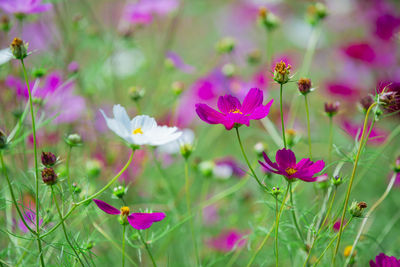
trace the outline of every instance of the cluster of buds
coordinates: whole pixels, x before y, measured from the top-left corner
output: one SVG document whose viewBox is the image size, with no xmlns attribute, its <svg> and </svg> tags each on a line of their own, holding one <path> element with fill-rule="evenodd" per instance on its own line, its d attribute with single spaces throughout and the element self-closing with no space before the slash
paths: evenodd
<svg viewBox="0 0 400 267">
<path fill-rule="evenodd" d="M 300 78 L 297 83 L 298 84 L 298 88 L 299 92 L 303 95 L 306 95 L 312 91 L 312 89 L 311 80 L 308 78 Z"/>
<path fill-rule="evenodd" d="M 287 66 L 285 62 L 281 61 L 277 63 L 276 64 L 274 70 L 273 77 L 274 81 L 280 84 L 284 84 L 288 82 L 290 78 L 290 72 L 291 66 L 288 64 Z"/>
<path fill-rule="evenodd" d="M 306 17 L 307 22 L 314 26 L 320 23 L 327 15 L 327 10 L 325 5 L 321 3 L 314 3 L 309 6 L 307 10 Z"/>
<path fill-rule="evenodd" d="M 19 38 L 14 38 L 10 46 L 11 51 L 15 59 L 17 59 L 21 60 L 28 56 L 28 46 L 30 45 Z"/>
<path fill-rule="evenodd" d="M 123 197 L 126 193 L 127 188 L 123 187 L 125 186 L 120 185 L 120 186 L 114 188 L 113 191 L 113 195 L 118 198 L 120 199 L 124 198 Z"/>
<path fill-rule="evenodd" d="M 5 149 L 7 145 L 7 137 L 3 131 L 1 129 L 0 131 L 0 150 L 3 149 Z"/>
<path fill-rule="evenodd" d="M 358 202 L 354 201 L 351 205 L 349 209 L 350 214 L 354 217 L 362 217 L 364 209 L 367 208 L 367 203 L 365 202 Z"/>
<path fill-rule="evenodd" d="M 57 175 L 52 167 L 56 164 L 57 160 L 57 158 L 53 153 L 49 152 L 42 152 L 41 156 L 41 160 L 42 164 L 46 167 L 41 172 L 43 182 L 47 185 L 52 185 L 56 184 L 57 180 Z"/>
<path fill-rule="evenodd" d="M 236 41 L 231 37 L 225 37 L 223 38 L 217 42 L 216 47 L 216 51 L 221 54 L 227 54 L 231 53 L 235 49 Z"/>
<path fill-rule="evenodd" d="M 338 112 L 340 104 L 337 100 L 336 102 L 332 102 L 330 103 L 326 102 L 324 105 L 325 113 L 326 113 L 328 117 L 332 117 L 336 115 Z"/>
<path fill-rule="evenodd" d="M 76 133 L 68 135 L 65 139 L 65 141 L 68 145 L 72 147 L 77 146 L 83 145 L 82 144 L 82 139 L 80 135 Z"/>
<path fill-rule="evenodd" d="M 132 100 L 136 102 L 137 102 L 143 98 L 146 92 L 144 88 L 136 86 L 133 86 L 129 88 L 129 95 L 131 99 Z"/>
<path fill-rule="evenodd" d="M 272 13 L 265 7 L 260 7 L 259 10 L 258 15 L 259 23 L 263 26 L 269 31 L 274 29 L 278 27 L 280 23 L 279 18 Z"/>
<path fill-rule="evenodd" d="M 5 15 L 0 18 L 0 26 L 1 30 L 5 32 L 9 32 L 9 31 L 11 28 L 10 20 L 8 16 Z"/>
</svg>

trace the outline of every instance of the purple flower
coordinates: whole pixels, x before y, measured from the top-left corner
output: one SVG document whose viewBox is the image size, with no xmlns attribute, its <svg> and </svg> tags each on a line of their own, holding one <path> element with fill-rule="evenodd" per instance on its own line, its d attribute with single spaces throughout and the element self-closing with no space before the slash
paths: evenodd
<svg viewBox="0 0 400 267">
<path fill-rule="evenodd" d="M 376 126 L 370 130 L 370 126 L 369 126 L 366 133 L 370 132 L 368 143 L 375 145 L 379 145 L 385 142 L 386 138 L 389 134 L 387 132 L 381 129 Z M 344 129 L 351 137 L 355 139 L 357 138 L 358 142 L 361 139 L 363 127 L 363 124 L 359 124 L 350 122 L 345 120 L 342 124 Z"/>
<path fill-rule="evenodd" d="M 297 178 L 306 182 L 314 182 L 319 180 L 319 176 L 314 177 L 318 173 L 322 171 L 325 165 L 324 161 L 320 160 L 314 162 L 307 158 L 302 159 L 296 164 L 296 158 L 294 152 L 289 149 L 285 149 L 278 150 L 276 154 L 276 163 L 274 163 L 270 160 L 265 152 L 263 152 L 265 163 L 260 161 L 258 162 L 269 171 L 283 176 L 290 180 Z"/>
<path fill-rule="evenodd" d="M 204 104 L 196 104 L 196 111 L 200 119 L 210 124 L 223 124 L 227 130 L 231 130 L 234 126 L 243 125 L 249 126 L 250 120 L 258 120 L 262 119 L 268 115 L 271 106 L 273 102 L 273 99 L 264 106 L 262 103 L 263 101 L 263 92 L 256 88 L 252 88 L 246 96 L 242 105 L 237 98 L 231 95 L 220 96 L 218 100 L 218 107 L 221 112 L 215 110 Z"/>
<path fill-rule="evenodd" d="M 246 172 L 244 170 L 247 168 L 243 165 L 242 165 L 238 162 L 232 157 L 224 157 L 226 158 L 217 159 L 215 162 L 217 166 L 225 166 L 229 167 L 232 171 L 232 174 L 238 177 L 242 177 L 245 176 Z"/>
<path fill-rule="evenodd" d="M 227 230 L 229 231 L 224 231 L 219 235 L 213 238 L 208 242 L 209 246 L 210 246 L 216 250 L 223 252 L 228 252 L 236 248 L 239 248 L 244 246 L 246 242 L 246 240 L 240 232 L 236 230 Z"/>
<path fill-rule="evenodd" d="M 32 211 L 26 211 L 24 217 L 25 222 L 27 223 L 30 228 L 36 229 L 36 213 Z M 25 233 L 26 233 L 29 231 L 21 219 L 20 219 L 18 223 L 18 226 L 21 231 Z M 39 219 L 39 226 L 43 223 L 43 219 Z"/>
<path fill-rule="evenodd" d="M 79 63 L 75 61 L 73 61 L 69 63 L 68 68 L 67 68 L 69 72 L 74 73 L 78 72 L 80 67 Z"/>
<path fill-rule="evenodd" d="M 386 254 L 382 253 L 381 253 L 375 257 L 375 261 L 371 259 L 369 263 L 370 267 L 400 267 L 400 259 L 396 259 L 396 257 L 392 256 L 387 256 Z"/>
<path fill-rule="evenodd" d="M 41 0 L 0 0 L 0 8 L 4 10 L 6 13 L 15 14 L 32 14 L 44 12 L 45 12 L 52 8 L 52 4 L 48 3 L 43 4 L 42 5 Z"/>
<path fill-rule="evenodd" d="M 333 224 L 332 229 L 333 227 L 333 231 L 338 232 L 340 230 L 341 220 L 339 219 Z M 344 220 L 344 224 L 345 226 L 347 221 L 345 220 Z"/>
<path fill-rule="evenodd" d="M 400 18 L 396 17 L 391 14 L 386 13 L 381 15 L 376 19 L 375 24 L 375 34 L 381 39 L 386 41 L 391 39 L 393 36 L 398 30 L 400 26 Z"/>
<path fill-rule="evenodd" d="M 134 24 L 150 24 L 153 20 L 153 16 L 154 14 L 162 16 L 167 14 L 177 9 L 179 5 L 179 0 L 140 0 L 136 3 L 130 4 L 126 6 L 125 19 Z"/>
<path fill-rule="evenodd" d="M 370 63 L 374 62 L 376 58 L 376 54 L 374 48 L 370 45 L 367 43 L 354 43 L 344 48 L 344 51 L 346 55 L 354 59 L 355 59 L 359 60 L 363 62 Z"/>
<path fill-rule="evenodd" d="M 155 222 L 163 220 L 166 216 L 163 212 L 149 213 L 129 213 L 129 207 L 123 207 L 119 210 L 105 202 L 97 199 L 93 199 L 96 205 L 102 210 L 108 214 L 115 215 L 127 216 L 127 220 L 134 229 L 141 230 L 149 228 Z"/>
<path fill-rule="evenodd" d="M 168 60 L 172 63 L 174 67 L 186 73 L 191 73 L 195 72 L 196 68 L 192 66 L 185 63 L 179 55 L 171 51 L 168 51 L 166 55 L 167 60 Z"/>
</svg>

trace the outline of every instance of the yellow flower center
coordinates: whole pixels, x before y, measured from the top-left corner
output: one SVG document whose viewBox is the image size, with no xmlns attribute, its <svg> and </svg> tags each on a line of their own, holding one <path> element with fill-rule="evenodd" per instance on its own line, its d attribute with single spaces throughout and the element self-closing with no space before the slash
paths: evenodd
<svg viewBox="0 0 400 267">
<path fill-rule="evenodd" d="M 123 206 L 122 208 L 121 206 L 120 212 L 121 210 L 121 215 L 126 216 L 128 216 L 130 212 L 130 211 L 129 207 L 125 206 Z"/>
<path fill-rule="evenodd" d="M 133 131 L 132 133 L 135 134 L 143 134 L 143 132 L 141 128 L 140 127 L 134 130 Z"/>
<path fill-rule="evenodd" d="M 289 167 L 285 170 L 286 172 L 289 176 L 295 174 L 298 170 L 294 168 Z"/>
<path fill-rule="evenodd" d="M 343 253 L 345 257 L 349 257 L 352 249 L 353 248 L 350 244 L 349 246 L 346 246 Z M 355 255 L 355 253 L 352 254 Z"/>
<path fill-rule="evenodd" d="M 244 114 L 238 109 L 233 109 L 235 110 L 230 110 L 229 114 L 230 113 L 239 114 Z"/>
</svg>

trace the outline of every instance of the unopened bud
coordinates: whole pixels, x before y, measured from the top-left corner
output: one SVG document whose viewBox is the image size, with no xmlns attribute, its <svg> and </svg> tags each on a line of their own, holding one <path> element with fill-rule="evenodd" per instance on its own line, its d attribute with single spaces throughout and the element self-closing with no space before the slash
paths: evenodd
<svg viewBox="0 0 400 267">
<path fill-rule="evenodd" d="M 281 194 L 282 191 L 281 190 L 279 187 L 272 187 L 271 192 L 272 195 L 276 197 L 277 196 L 280 194 Z"/>
<path fill-rule="evenodd" d="M 222 73 L 227 77 L 232 77 L 235 73 L 236 69 L 234 64 L 228 63 L 229 64 L 225 64 L 222 68 Z"/>
<path fill-rule="evenodd" d="M 342 178 L 338 175 L 335 176 L 331 178 L 331 184 L 337 187 L 338 186 L 342 184 L 343 182 Z"/>
<path fill-rule="evenodd" d="M 258 19 L 259 17 L 259 23 L 268 30 L 272 30 L 278 27 L 280 23 L 279 18 L 272 13 L 266 8 L 264 7 L 260 7 L 259 10 Z"/>
<path fill-rule="evenodd" d="M 257 142 L 254 146 L 254 150 L 256 154 L 258 157 L 262 157 L 263 156 L 263 152 L 267 150 L 267 148 L 268 148 L 266 144 L 262 142 Z"/>
<path fill-rule="evenodd" d="M 1 129 L 0 132 L 0 150 L 6 148 L 7 144 L 7 137 L 3 131 Z"/>
<path fill-rule="evenodd" d="M 66 139 L 65 140 L 68 145 L 73 146 L 78 146 L 82 144 L 82 140 L 80 135 L 75 133 L 76 134 L 72 134 L 68 135 Z"/>
<path fill-rule="evenodd" d="M 369 95 L 367 96 L 366 96 L 360 99 L 360 104 L 363 111 L 365 113 L 374 102 L 374 99 Z"/>
<path fill-rule="evenodd" d="M 34 70 L 33 68 L 32 74 L 34 78 L 40 78 L 46 75 L 47 70 L 43 68 L 35 68 Z"/>
<path fill-rule="evenodd" d="M 77 183 L 75 181 L 72 185 L 73 193 L 77 194 L 81 193 L 81 189 Z"/>
<path fill-rule="evenodd" d="M 350 214 L 355 217 L 362 217 L 363 213 L 363 210 L 368 207 L 367 206 L 366 202 L 353 202 L 350 207 L 349 210 Z"/>
<path fill-rule="evenodd" d="M 184 144 L 180 146 L 180 152 L 184 159 L 188 159 L 192 153 L 193 151 L 193 146 L 190 144 Z"/>
<path fill-rule="evenodd" d="M 27 49 L 28 51 L 28 43 L 25 42 L 19 38 L 14 38 L 10 46 L 11 51 L 15 59 L 19 59 L 20 60 L 25 58 L 28 54 Z"/>
<path fill-rule="evenodd" d="M 311 80 L 307 78 L 300 78 L 298 81 L 298 89 L 301 94 L 305 95 L 311 92 Z"/>
<path fill-rule="evenodd" d="M 222 54 L 227 53 L 231 53 L 235 48 L 235 39 L 234 39 L 230 37 L 224 37 L 219 41 L 217 42 L 216 47 L 217 52 Z"/>
<path fill-rule="evenodd" d="M 256 49 L 258 50 L 254 50 L 250 52 L 247 56 L 247 62 L 252 65 L 256 65 L 256 64 L 260 63 L 262 55 L 260 50 Z"/>
<path fill-rule="evenodd" d="M 276 82 L 280 84 L 284 84 L 288 82 L 290 78 L 290 72 L 291 66 L 289 65 L 286 66 L 286 63 L 282 61 L 279 61 L 275 66 L 274 71 L 273 78 Z"/>
<path fill-rule="evenodd" d="M 119 221 L 121 225 L 127 225 L 129 223 L 127 219 L 127 218 L 129 215 L 130 211 L 129 207 L 125 206 L 123 208 L 122 206 L 120 210 L 121 212 L 119 217 Z"/>
<path fill-rule="evenodd" d="M 201 173 L 205 176 L 208 177 L 212 175 L 215 164 L 214 162 L 210 161 L 203 161 L 199 163 L 198 168 Z"/>
<path fill-rule="evenodd" d="M 316 25 L 321 21 L 327 16 L 327 9 L 325 5 L 321 3 L 314 3 L 316 4 L 312 4 L 308 7 L 306 17 L 307 22 L 314 26 Z"/>
<path fill-rule="evenodd" d="M 129 88 L 129 95 L 132 100 L 136 102 L 143 98 L 146 92 L 144 88 L 136 86 L 133 86 Z"/>
<path fill-rule="evenodd" d="M 53 166 L 57 162 L 57 158 L 53 153 L 49 152 L 42 152 L 41 157 L 41 161 L 44 166 L 49 167 Z"/>
<path fill-rule="evenodd" d="M 49 168 L 44 168 L 41 173 L 43 182 L 47 185 L 52 185 L 56 184 L 57 180 L 57 176 L 54 170 L 55 169 Z"/>
<path fill-rule="evenodd" d="M 393 170 L 395 171 L 393 172 L 400 173 L 400 156 L 398 156 L 395 162 Z"/>
<path fill-rule="evenodd" d="M 100 175 L 101 171 L 101 162 L 98 160 L 90 160 L 86 162 L 86 171 L 87 175 L 91 178 L 96 178 Z"/>
<path fill-rule="evenodd" d="M 172 90 L 174 94 L 178 96 L 181 95 L 185 88 L 185 84 L 183 82 L 179 81 L 176 81 L 172 83 Z"/>
<path fill-rule="evenodd" d="M 337 113 L 339 109 L 340 103 L 338 101 L 331 103 L 327 103 L 327 101 L 324 105 L 325 113 L 328 115 L 326 116 L 332 117 L 337 114 Z"/>
<path fill-rule="evenodd" d="M 114 188 L 113 191 L 113 195 L 116 196 L 116 197 L 122 199 L 126 192 L 126 188 L 124 186 L 120 185 L 120 186 Z"/>
<path fill-rule="evenodd" d="M 8 16 L 4 15 L 0 18 L 0 26 L 1 30 L 5 32 L 9 32 L 9 31 L 11 28 L 10 20 Z"/>
</svg>

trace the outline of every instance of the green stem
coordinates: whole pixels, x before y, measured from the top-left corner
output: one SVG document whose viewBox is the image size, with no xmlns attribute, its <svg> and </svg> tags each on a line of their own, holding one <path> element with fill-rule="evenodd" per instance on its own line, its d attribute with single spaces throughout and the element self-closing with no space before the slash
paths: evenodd
<svg viewBox="0 0 400 267">
<path fill-rule="evenodd" d="M 122 267 L 126 266 L 125 265 L 125 237 L 126 225 L 123 225 L 122 243 Z"/>
<path fill-rule="evenodd" d="M 70 193 L 71 195 L 72 193 L 72 187 L 70 177 L 70 170 L 69 172 L 70 160 L 71 156 L 72 146 L 69 146 L 68 153 L 67 152 L 66 167 L 66 173 L 67 177 L 68 189 Z"/>
<path fill-rule="evenodd" d="M 34 240 L 33 238 L 29 243 L 27 247 L 26 247 L 24 252 L 18 260 L 15 266 L 18 267 L 21 263 L 27 254 Z"/>
<path fill-rule="evenodd" d="M 281 215 L 286 202 L 287 197 L 289 190 L 289 186 L 288 186 L 285 192 L 282 202 L 279 212 L 278 214 L 277 212 L 275 227 L 275 247 L 276 263 L 276 267 L 280 266 L 279 265 L 279 261 L 278 244 L 278 239 L 279 227 L 280 217 Z"/>
<path fill-rule="evenodd" d="M 283 84 L 280 84 L 280 112 L 281 118 L 282 132 L 282 136 L 284 147 L 285 148 L 287 148 L 285 133 L 284 119 L 283 112 L 283 105 L 282 101 L 283 101 L 282 97 L 283 93 Z"/>
<path fill-rule="evenodd" d="M 39 212 L 39 171 L 37 155 L 37 141 L 36 136 L 35 115 L 33 106 L 32 95 L 32 94 L 25 66 L 24 61 L 25 60 L 21 59 L 21 62 L 25 80 L 28 90 L 29 97 L 30 109 L 32 124 L 32 129 L 34 149 L 34 153 L 35 173 L 35 180 L 36 182 L 35 193 L 36 200 L 35 198 L 36 204 L 36 232 L 38 237 L 40 235 Z M 37 239 L 41 265 L 45 267 L 43 256 L 40 237 Z"/>
<path fill-rule="evenodd" d="M 305 243 L 303 235 L 300 228 L 298 224 L 297 218 L 294 206 L 293 195 L 292 189 L 291 182 L 288 182 L 288 185 L 290 193 L 290 200 L 291 208 L 292 218 L 295 225 L 295 227 L 297 231 L 298 235 L 302 241 L 304 246 L 305 246 Z"/>
<path fill-rule="evenodd" d="M 236 132 L 239 144 L 244 158 L 253 176 L 254 177 L 261 188 L 265 188 L 267 187 L 263 185 L 258 178 L 247 157 L 244 150 L 240 136 L 239 132 L 238 127 L 235 127 Z"/>
<path fill-rule="evenodd" d="M 335 252 L 333 253 L 332 262 L 332 266 L 335 266 L 335 262 L 336 256 L 338 252 L 339 247 L 343 230 L 343 225 L 346 212 L 351 191 L 352 186 L 354 179 L 360 156 L 363 145 L 367 124 L 368 126 L 368 118 L 370 113 L 373 107 L 374 108 L 376 104 L 377 103 L 373 103 L 368 109 L 366 113 L 364 123 L 362 135 L 359 143 L 359 147 L 355 160 L 353 168 L 352 173 L 348 187 L 345 199 L 344 207 L 342 213 L 340 228 L 339 230 L 337 244 L 336 242 Z"/>
<path fill-rule="evenodd" d="M 333 117 L 331 116 L 329 116 L 329 137 L 328 154 L 328 162 L 331 163 L 331 158 L 333 142 Z"/>
<path fill-rule="evenodd" d="M 323 221 L 319 227 L 319 229 L 312 243 L 308 252 L 307 258 L 306 259 L 303 265 L 303 267 L 305 267 L 308 263 L 308 261 L 311 255 L 312 250 L 315 244 L 319 238 L 321 236 L 319 236 L 322 229 L 325 224 L 326 221 L 329 216 L 330 213 L 333 205 L 337 190 L 336 191 L 336 187 L 335 187 L 333 195 L 327 212 Z"/>
<path fill-rule="evenodd" d="M 306 112 L 307 120 L 307 124 L 308 138 L 309 150 L 310 160 L 312 160 L 312 149 L 311 138 L 310 121 L 309 111 L 307 95 L 304 95 L 305 103 Z"/>
<path fill-rule="evenodd" d="M 321 260 L 327 251 L 336 239 L 338 237 L 339 233 L 337 233 L 332 239 L 329 243 L 327 247 L 325 248 L 323 252 L 313 265 L 314 267 L 318 265 L 318 264 Z M 347 227 L 350 223 L 354 217 L 352 216 L 347 223 L 343 228 L 343 230 L 347 228 Z M 334 266 L 333 264 L 332 266 Z"/>
<path fill-rule="evenodd" d="M 348 259 L 346 262 L 345 266 L 347 266 L 354 252 L 358 242 L 360 238 L 368 219 L 370 218 L 372 213 L 384 200 L 387 196 L 391 190 L 396 180 L 397 174 L 398 173 L 394 173 L 392 176 L 390 181 L 385 191 L 381 197 L 377 200 L 369 210 L 365 216 L 360 227 L 356 237 L 352 246 L 352 249 L 349 256 L 348 255 Z"/>
<path fill-rule="evenodd" d="M 185 160 L 185 185 L 186 201 L 188 216 L 190 217 L 189 221 L 191 234 L 192 236 L 193 244 L 196 260 L 197 266 L 201 266 L 199 257 L 196 239 L 193 224 L 193 218 L 191 208 L 190 186 L 190 184 L 188 172 L 188 162 L 189 161 Z"/>
<path fill-rule="evenodd" d="M 273 224 L 263 240 L 251 257 L 246 267 L 250 267 L 261 250 L 264 246 L 266 242 L 270 236 L 275 227 L 275 221 L 274 224 Z M 276 214 L 278 214 L 278 202 L 276 199 Z M 228 266 L 230 266 L 229 264 Z"/>
<path fill-rule="evenodd" d="M 141 234 L 140 230 L 138 230 L 139 236 L 143 244 L 144 245 L 146 250 L 148 254 L 151 259 L 152 263 L 154 267 L 157 267 L 157 265 L 154 259 L 150 249 L 149 248 L 147 244 L 143 238 L 142 234 Z"/>
<path fill-rule="evenodd" d="M 121 169 L 119 173 L 105 186 L 99 191 L 84 200 L 81 201 L 77 203 L 74 203 L 73 206 L 63 218 L 52 228 L 47 232 L 44 234 L 40 236 L 42 238 L 50 234 L 58 228 L 72 213 L 75 209 L 83 204 L 84 204 L 96 197 L 106 190 L 120 177 L 129 166 L 132 161 L 135 150 L 133 150 L 129 159 L 125 166 Z"/>
<path fill-rule="evenodd" d="M 62 222 L 62 226 L 63 232 L 67 242 L 71 248 L 74 252 L 74 253 L 78 259 L 82 266 L 84 266 L 84 264 L 80 258 L 78 253 L 75 249 L 72 243 L 70 242 L 64 222 Z M 51 191 L 54 201 L 54 203 L 56 207 L 60 220 L 62 220 L 63 217 L 55 194 L 53 186 L 51 186 Z"/>
</svg>

